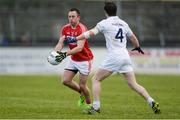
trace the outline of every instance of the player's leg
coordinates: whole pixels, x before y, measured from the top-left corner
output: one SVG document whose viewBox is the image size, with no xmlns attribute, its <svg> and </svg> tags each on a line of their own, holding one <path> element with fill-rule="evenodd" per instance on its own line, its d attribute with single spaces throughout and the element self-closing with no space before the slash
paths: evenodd
<svg viewBox="0 0 180 120">
<path fill-rule="evenodd" d="M 112 55 L 108 56 L 108 54 L 101 64 L 98 70 L 95 74 L 92 79 L 92 84 L 93 100 L 93 106 L 90 111 L 90 113 L 96 112 L 100 112 L 100 101 L 101 85 L 101 81 L 102 81 L 113 73 L 114 69 L 114 66 L 118 66 L 115 63 L 114 59 L 112 58 L 116 58 L 111 56 Z"/>
<path fill-rule="evenodd" d="M 82 92 L 79 100 L 78 101 L 78 106 L 84 106 L 85 104 L 85 100 L 87 104 L 91 104 L 90 95 L 89 89 L 87 85 L 87 82 L 88 76 L 91 70 L 92 61 L 84 61 L 82 62 L 73 62 L 75 63 L 75 67 L 78 69 L 80 74 L 79 73 L 79 77 L 80 81 L 79 79 L 79 84 L 81 92 Z"/>
<path fill-rule="evenodd" d="M 140 85 L 136 82 L 136 78 L 135 77 L 134 72 L 126 72 L 128 73 L 123 73 L 124 76 L 126 81 L 127 81 L 127 83 L 129 86 L 131 88 L 141 95 L 143 97 L 145 98 L 143 99 L 148 99 L 149 98 L 149 94 L 148 93 L 145 89 L 145 88 Z"/>
<path fill-rule="evenodd" d="M 76 92 L 81 93 L 80 87 L 79 86 L 73 79 L 73 78 L 76 74 L 76 71 L 70 70 L 65 70 L 63 76 L 62 83 L 66 86 L 72 89 L 73 90 L 78 91 Z"/>
<path fill-rule="evenodd" d="M 100 68 L 94 76 L 92 80 L 92 84 L 93 98 L 94 99 L 93 102 L 93 109 L 99 112 L 101 111 L 99 111 L 100 109 L 100 100 L 101 86 L 101 81 L 103 80 L 112 74 L 112 72 L 107 70 L 103 69 Z M 93 112 L 92 110 L 91 112 Z"/>
<path fill-rule="evenodd" d="M 92 87 L 93 93 L 93 97 L 95 101 L 100 101 L 100 97 L 101 87 L 101 81 L 103 80 L 112 74 L 113 73 L 109 71 L 104 69 L 98 69 L 97 73 L 93 76 L 92 81 Z"/>
<path fill-rule="evenodd" d="M 83 94 L 85 97 L 86 102 L 87 104 L 91 104 L 90 93 L 89 89 L 87 85 L 87 83 L 88 75 L 83 75 L 85 74 L 80 73 L 79 77 L 80 79 L 79 83 L 80 89 Z M 80 99 L 82 100 L 84 99 Z M 84 101 L 82 101 L 82 102 L 83 102 Z"/>
<path fill-rule="evenodd" d="M 75 66 L 74 61 L 71 59 L 69 59 L 67 65 L 66 64 L 65 70 L 63 74 L 62 83 L 66 86 L 67 86 L 73 90 L 77 91 L 77 92 L 81 93 L 79 85 L 73 80 L 74 77 L 78 71 L 78 70 Z"/>
<path fill-rule="evenodd" d="M 131 88 L 138 93 L 146 100 L 147 100 L 147 101 L 151 107 L 152 107 L 154 112 L 156 113 L 160 113 L 160 109 L 158 103 L 154 101 L 154 100 L 149 94 L 145 88 L 137 83 L 136 80 L 134 73 L 135 72 L 126 72 L 128 73 L 123 73 L 124 77 L 128 84 L 130 88 Z"/>
</svg>

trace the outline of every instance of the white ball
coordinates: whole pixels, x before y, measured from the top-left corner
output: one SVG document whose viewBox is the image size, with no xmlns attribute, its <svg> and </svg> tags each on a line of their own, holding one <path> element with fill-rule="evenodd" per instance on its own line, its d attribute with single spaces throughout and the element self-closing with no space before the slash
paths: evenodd
<svg viewBox="0 0 180 120">
<path fill-rule="evenodd" d="M 55 61 L 57 55 L 60 55 L 55 51 L 51 51 L 53 52 L 50 52 L 49 56 L 47 58 L 48 62 L 52 65 L 58 65 L 60 62 Z"/>
</svg>

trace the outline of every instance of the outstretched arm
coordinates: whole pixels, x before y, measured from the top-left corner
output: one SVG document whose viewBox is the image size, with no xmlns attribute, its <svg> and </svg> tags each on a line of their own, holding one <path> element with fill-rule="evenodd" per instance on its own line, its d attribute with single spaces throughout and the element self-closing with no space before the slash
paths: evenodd
<svg viewBox="0 0 180 120">
<path fill-rule="evenodd" d="M 133 33 L 129 38 L 132 43 L 133 44 L 135 48 L 133 49 L 132 50 L 132 51 L 137 50 L 139 53 L 144 54 L 144 53 L 140 47 L 139 42 L 137 38 Z"/>
<path fill-rule="evenodd" d="M 95 26 L 94 28 L 88 31 L 87 31 L 76 37 L 76 40 L 80 40 L 87 39 L 99 33 L 99 31 Z"/>
<path fill-rule="evenodd" d="M 129 38 L 132 43 L 133 44 L 135 48 L 140 47 L 139 42 L 137 38 L 133 33 Z"/>
</svg>

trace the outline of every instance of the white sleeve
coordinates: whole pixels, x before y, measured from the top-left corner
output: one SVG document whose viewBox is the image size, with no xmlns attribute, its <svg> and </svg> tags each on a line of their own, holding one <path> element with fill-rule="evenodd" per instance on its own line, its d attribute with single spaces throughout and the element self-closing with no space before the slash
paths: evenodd
<svg viewBox="0 0 180 120">
<path fill-rule="evenodd" d="M 88 31 L 84 32 L 83 31 L 84 38 L 88 39 L 89 37 L 93 35 L 93 36 L 99 33 L 99 29 L 98 31 L 97 27 L 94 27 L 94 28 Z"/>
<path fill-rule="evenodd" d="M 132 35 L 133 35 L 133 33 L 129 26 L 130 25 L 126 25 L 126 28 L 127 32 L 126 36 L 129 37 Z"/>
<path fill-rule="evenodd" d="M 103 33 L 104 29 L 105 31 L 105 27 L 104 22 L 106 21 L 103 20 L 101 21 L 98 23 L 97 23 L 96 27 L 99 31 L 99 32 Z"/>
</svg>

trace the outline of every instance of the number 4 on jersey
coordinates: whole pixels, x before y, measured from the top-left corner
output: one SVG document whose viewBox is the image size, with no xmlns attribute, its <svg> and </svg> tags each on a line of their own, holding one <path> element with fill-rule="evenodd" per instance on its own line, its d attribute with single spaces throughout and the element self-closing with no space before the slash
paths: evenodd
<svg viewBox="0 0 180 120">
<path fill-rule="evenodd" d="M 116 39 L 120 39 L 121 41 L 119 42 L 122 42 L 122 40 L 124 37 L 123 38 L 123 33 L 122 28 L 119 28 L 119 29 L 115 37 Z"/>
</svg>

